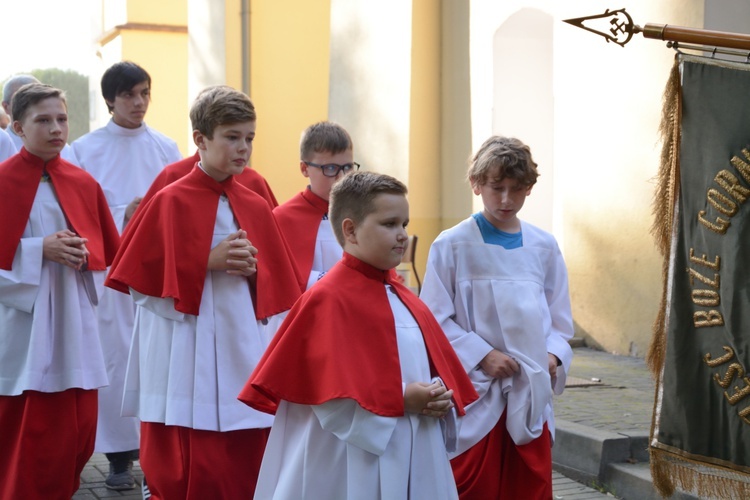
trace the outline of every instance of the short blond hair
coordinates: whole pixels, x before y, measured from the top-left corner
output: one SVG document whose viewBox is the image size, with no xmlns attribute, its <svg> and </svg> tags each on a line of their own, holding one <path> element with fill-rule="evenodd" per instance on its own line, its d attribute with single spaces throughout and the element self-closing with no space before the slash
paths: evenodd
<svg viewBox="0 0 750 500">
<path fill-rule="evenodd" d="M 13 95 L 11 102 L 11 115 L 14 121 L 22 122 L 30 107 L 48 98 L 59 98 L 63 103 L 67 112 L 67 104 L 64 91 L 46 84 L 36 83 L 29 83 L 20 87 Z"/>
<path fill-rule="evenodd" d="M 337 240 L 343 246 L 345 242 L 342 227 L 343 220 L 349 218 L 358 226 L 371 213 L 375 210 L 374 199 L 381 194 L 393 194 L 405 196 L 408 191 L 406 186 L 398 180 L 388 175 L 364 171 L 348 174 L 334 184 L 331 190 L 329 208 L 329 218 Z"/>
<path fill-rule="evenodd" d="M 248 122 L 255 122 L 257 118 L 254 105 L 249 97 L 243 93 L 231 87 L 224 85 L 217 85 L 205 89 L 199 93 L 191 107 L 189 116 L 193 130 L 197 130 L 209 139 L 213 139 L 214 132 L 217 126 Z"/>
<path fill-rule="evenodd" d="M 506 178 L 514 179 L 524 186 L 529 187 L 535 184 L 539 175 L 529 147 L 517 138 L 499 136 L 493 136 L 486 140 L 470 160 L 467 177 L 472 186 L 487 184 L 489 180 L 500 181 Z"/>
</svg>

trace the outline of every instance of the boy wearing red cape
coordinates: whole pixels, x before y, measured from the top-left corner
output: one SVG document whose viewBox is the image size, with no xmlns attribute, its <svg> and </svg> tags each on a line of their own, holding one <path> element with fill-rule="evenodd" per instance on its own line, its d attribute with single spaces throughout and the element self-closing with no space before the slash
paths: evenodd
<svg viewBox="0 0 750 500">
<path fill-rule="evenodd" d="M 0 164 L 0 226 L 3 236 L 0 240 L 0 499 L 70 499 L 78 490 L 81 472 L 94 450 L 97 419 L 97 389 L 108 384 L 106 367 L 98 332 L 96 313 L 99 295 L 94 284 L 94 273 L 104 274 L 117 250 L 119 235 L 101 188 L 90 174 L 59 157 L 68 137 L 67 107 L 63 92 L 47 85 L 29 83 L 15 93 L 12 103 L 13 126 L 24 145 L 19 153 Z"/>
<path fill-rule="evenodd" d="M 256 128 L 255 108 L 247 95 L 228 87 L 217 87 L 198 96 L 190 111 L 194 140 L 202 158 L 189 174 L 165 187 L 137 211 L 126 232 L 106 284 L 132 296 L 138 306 L 126 378 L 122 414 L 141 418 L 141 463 L 153 499 L 251 498 L 254 492 L 256 477 L 273 417 L 247 408 L 236 400 L 236 395 L 260 358 L 283 315 L 298 298 L 303 287 L 267 201 L 234 180 L 244 170 L 250 156 Z"/>
<path fill-rule="evenodd" d="M 160 190 L 166 186 L 190 173 L 200 160 L 200 152 L 198 149 L 194 155 L 167 165 L 162 170 L 156 177 L 141 201 L 141 204 L 145 204 L 149 200 Z M 253 168 L 247 166 L 241 173 L 236 175 L 235 179 L 239 184 L 243 185 L 258 194 L 266 200 L 272 209 L 278 206 L 278 202 L 268 183 L 264 177 Z M 205 88 L 201 93 L 215 91 L 216 86 Z"/>
<path fill-rule="evenodd" d="M 388 498 L 456 499 L 457 492 L 446 453 L 455 445 L 457 415 L 463 415 L 465 406 L 478 397 L 432 313 L 413 293 L 397 281 L 393 270 L 400 262 L 406 245 L 409 214 L 405 185 L 390 176 L 357 171 L 336 182 L 331 193 L 330 219 L 338 240 L 344 248 L 343 258 L 295 304 L 238 398 L 258 410 L 277 414 L 263 460 L 255 499 Z"/>
<path fill-rule="evenodd" d="M 323 121 L 309 126 L 302 134 L 300 142 L 300 170 L 303 176 L 309 179 L 309 186 L 273 211 L 280 228 L 288 241 L 301 276 L 307 279 L 307 289 L 314 284 L 339 261 L 342 255 L 342 249 L 335 237 L 328 215 L 330 193 L 333 184 L 347 174 L 358 169 L 360 165 L 353 161 L 353 144 L 349 133 L 341 126 L 333 122 Z"/>
</svg>

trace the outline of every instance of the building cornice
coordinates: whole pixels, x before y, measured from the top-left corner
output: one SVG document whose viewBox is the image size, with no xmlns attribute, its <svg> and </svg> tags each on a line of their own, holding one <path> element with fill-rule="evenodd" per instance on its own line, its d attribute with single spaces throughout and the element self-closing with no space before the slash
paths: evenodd
<svg viewBox="0 0 750 500">
<path fill-rule="evenodd" d="M 97 41 L 100 46 L 104 46 L 123 33 L 121 32 L 130 31 L 155 32 L 165 33 L 187 34 L 188 30 L 187 26 L 181 25 L 156 24 L 152 23 L 125 23 L 127 24 L 117 25 L 113 29 L 109 30 L 100 36 Z"/>
</svg>

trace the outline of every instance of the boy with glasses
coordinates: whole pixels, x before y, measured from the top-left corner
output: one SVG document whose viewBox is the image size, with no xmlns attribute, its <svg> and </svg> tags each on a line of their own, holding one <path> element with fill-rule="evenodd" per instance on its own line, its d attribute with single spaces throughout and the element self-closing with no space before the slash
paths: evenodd
<svg viewBox="0 0 750 500">
<path fill-rule="evenodd" d="M 318 281 L 342 256 L 342 249 L 336 240 L 328 218 L 329 197 L 333 184 L 347 174 L 359 169 L 359 164 L 353 161 L 353 144 L 350 136 L 344 128 L 332 122 L 319 122 L 308 127 L 302 134 L 300 145 L 300 170 L 303 176 L 308 178 L 310 183 L 306 189 L 273 211 L 282 232 L 287 240 L 302 278 L 307 280 L 307 289 Z"/>
</svg>

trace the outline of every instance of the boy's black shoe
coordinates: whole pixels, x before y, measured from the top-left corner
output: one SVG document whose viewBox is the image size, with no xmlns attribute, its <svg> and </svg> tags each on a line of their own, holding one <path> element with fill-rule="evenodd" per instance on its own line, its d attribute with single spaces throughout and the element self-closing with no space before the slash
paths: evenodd
<svg viewBox="0 0 750 500">
<path fill-rule="evenodd" d="M 137 486 L 132 472 L 133 462 L 128 452 L 126 452 L 124 457 L 118 457 L 110 459 L 108 476 L 105 481 L 106 488 L 113 490 L 126 490 L 133 489 Z"/>
</svg>

